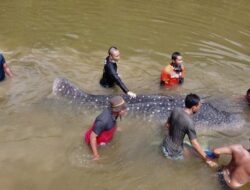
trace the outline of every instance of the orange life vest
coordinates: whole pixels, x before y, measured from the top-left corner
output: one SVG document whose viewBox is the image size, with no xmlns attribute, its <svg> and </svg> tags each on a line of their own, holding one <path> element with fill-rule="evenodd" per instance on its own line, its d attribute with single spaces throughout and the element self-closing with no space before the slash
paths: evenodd
<svg viewBox="0 0 250 190">
<path fill-rule="evenodd" d="M 165 83 L 163 84 L 168 87 L 169 87 L 180 84 L 180 78 L 184 78 L 184 66 L 181 66 L 181 72 L 179 72 L 175 71 L 175 69 L 170 63 L 169 65 L 163 68 L 161 74 L 161 81 Z"/>
</svg>

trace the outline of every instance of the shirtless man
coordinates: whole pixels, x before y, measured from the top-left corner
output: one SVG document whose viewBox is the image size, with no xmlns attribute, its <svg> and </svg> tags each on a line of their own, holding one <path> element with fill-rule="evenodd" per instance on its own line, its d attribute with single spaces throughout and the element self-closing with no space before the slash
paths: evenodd
<svg viewBox="0 0 250 190">
<path fill-rule="evenodd" d="M 226 189 L 237 189 L 245 185 L 250 182 L 250 149 L 246 149 L 241 145 L 235 144 L 237 145 L 233 145 L 214 149 L 214 153 L 219 156 L 220 155 L 225 154 L 233 156 L 229 164 L 220 169 L 219 169 L 217 174 L 220 184 Z"/>
</svg>

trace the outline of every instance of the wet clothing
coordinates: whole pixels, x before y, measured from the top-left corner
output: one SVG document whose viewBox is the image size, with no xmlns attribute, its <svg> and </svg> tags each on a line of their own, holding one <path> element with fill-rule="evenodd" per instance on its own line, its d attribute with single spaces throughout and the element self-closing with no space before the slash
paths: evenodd
<svg viewBox="0 0 250 190">
<path fill-rule="evenodd" d="M 182 154 L 179 154 L 174 156 L 170 153 L 168 151 L 165 147 L 165 146 L 160 147 L 162 148 L 163 155 L 167 158 L 171 159 L 172 160 L 183 160 L 184 158 Z"/>
<path fill-rule="evenodd" d="M 169 65 L 162 69 L 161 76 L 161 85 L 168 87 L 174 86 L 175 85 L 182 84 L 184 81 L 184 66 L 182 65 L 170 63 Z"/>
<path fill-rule="evenodd" d="M 197 138 L 193 120 L 192 119 L 182 108 L 175 108 L 170 115 L 168 119 L 169 129 L 169 134 L 164 138 L 163 143 L 162 145 L 170 158 L 175 159 L 179 157 L 183 156 L 183 146 L 184 138 L 187 133 L 188 136 L 190 141 Z"/>
<path fill-rule="evenodd" d="M 128 89 L 122 81 L 118 75 L 117 70 L 117 64 L 116 62 L 112 62 L 108 59 L 110 58 L 108 56 L 105 60 L 104 70 L 103 71 L 103 75 L 100 81 L 100 84 L 104 87 L 113 87 L 115 83 L 116 84 L 121 88 L 124 93 L 127 93 L 129 91 Z"/>
<path fill-rule="evenodd" d="M 5 78 L 5 73 L 4 68 L 5 60 L 3 55 L 1 53 L 0 56 L 0 81 L 4 80 Z"/>
<path fill-rule="evenodd" d="M 111 141 L 112 138 L 116 129 L 116 119 L 112 114 L 111 110 L 109 109 L 105 109 L 95 120 L 95 121 L 92 127 L 88 129 L 84 136 L 85 142 L 88 144 L 90 144 L 90 137 L 92 130 L 97 136 L 97 144 L 99 145 L 103 143 L 105 143 L 105 144 Z"/>
<path fill-rule="evenodd" d="M 216 174 L 218 178 L 218 180 L 223 190 L 232 190 L 228 185 L 225 180 L 224 175 L 223 168 L 219 168 Z"/>
</svg>

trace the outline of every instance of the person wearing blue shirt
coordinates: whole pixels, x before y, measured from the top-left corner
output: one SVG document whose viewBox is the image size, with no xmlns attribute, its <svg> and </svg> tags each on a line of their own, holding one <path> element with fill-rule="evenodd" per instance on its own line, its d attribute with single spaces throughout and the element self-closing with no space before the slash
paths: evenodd
<svg viewBox="0 0 250 190">
<path fill-rule="evenodd" d="M 0 53 L 0 81 L 3 81 L 5 78 L 5 74 L 9 76 L 9 77 L 13 77 L 13 74 L 11 70 L 5 60 L 4 56 Z"/>
</svg>

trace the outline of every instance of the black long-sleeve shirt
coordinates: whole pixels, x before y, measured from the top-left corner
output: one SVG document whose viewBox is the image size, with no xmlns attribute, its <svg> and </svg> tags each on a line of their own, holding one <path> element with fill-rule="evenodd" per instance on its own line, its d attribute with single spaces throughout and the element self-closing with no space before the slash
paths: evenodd
<svg viewBox="0 0 250 190">
<path fill-rule="evenodd" d="M 123 83 L 121 79 L 118 75 L 117 70 L 117 64 L 115 62 L 111 62 L 109 59 L 109 57 L 107 57 L 106 60 L 105 67 L 104 65 L 103 75 L 100 81 L 100 84 L 104 87 L 113 87 L 115 83 L 116 84 L 121 88 L 124 93 L 127 93 L 129 91 L 125 84 Z"/>
</svg>

